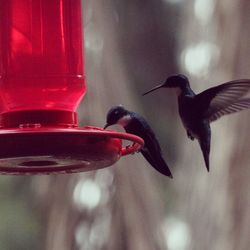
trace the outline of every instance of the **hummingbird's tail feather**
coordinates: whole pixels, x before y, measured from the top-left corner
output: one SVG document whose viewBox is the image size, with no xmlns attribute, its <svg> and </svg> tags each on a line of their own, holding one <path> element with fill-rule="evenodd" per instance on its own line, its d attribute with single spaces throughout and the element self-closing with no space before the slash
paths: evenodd
<svg viewBox="0 0 250 250">
<path fill-rule="evenodd" d="M 159 172 L 164 175 L 170 177 L 168 178 L 173 178 L 172 174 L 167 164 L 162 157 L 162 156 L 157 157 L 157 159 L 154 159 L 147 151 L 141 150 L 141 152 L 145 158 L 150 164 L 153 168 L 154 168 Z"/>
<path fill-rule="evenodd" d="M 200 137 L 199 142 L 202 152 L 203 156 L 208 173 L 210 169 L 209 159 L 210 149 L 210 137 L 205 137 L 207 138 L 201 138 Z"/>
</svg>

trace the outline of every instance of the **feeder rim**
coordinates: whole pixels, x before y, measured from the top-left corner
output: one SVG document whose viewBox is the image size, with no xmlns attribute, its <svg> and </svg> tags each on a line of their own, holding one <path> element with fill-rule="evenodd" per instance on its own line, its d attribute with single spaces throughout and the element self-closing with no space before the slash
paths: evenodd
<svg viewBox="0 0 250 250">
<path fill-rule="evenodd" d="M 136 135 L 129 133 L 123 132 L 119 132 L 112 130 L 107 129 L 105 130 L 102 128 L 90 126 L 83 126 L 85 127 L 64 128 L 46 127 L 30 128 L 0 129 L 0 136 L 5 136 L 9 134 L 15 134 L 19 133 L 26 134 L 69 134 L 84 134 L 87 136 L 99 136 L 115 138 L 124 140 L 129 141 L 130 141 L 134 144 L 124 147 L 122 147 L 121 152 L 121 156 L 123 156 L 137 152 L 141 149 L 140 148 L 144 146 L 144 140 L 140 137 Z"/>
</svg>

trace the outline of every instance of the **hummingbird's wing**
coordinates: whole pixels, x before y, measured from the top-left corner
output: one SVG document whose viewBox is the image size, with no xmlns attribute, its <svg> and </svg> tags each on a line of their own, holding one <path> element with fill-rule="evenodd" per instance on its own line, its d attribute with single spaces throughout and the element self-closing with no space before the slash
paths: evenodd
<svg viewBox="0 0 250 250">
<path fill-rule="evenodd" d="M 148 162 L 158 171 L 162 174 L 167 176 L 171 178 L 173 178 L 173 177 L 169 168 L 162 156 L 161 149 L 158 141 L 154 133 L 150 127 L 147 127 L 146 132 L 143 136 L 144 142 L 145 142 L 145 146 L 142 148 L 141 152 Z"/>
<path fill-rule="evenodd" d="M 220 117 L 224 115 L 236 112 L 250 107 L 250 102 L 248 98 L 244 99 L 240 99 L 244 96 L 250 91 L 250 79 L 242 79 L 228 82 L 212 88 L 206 90 L 195 96 L 195 98 L 197 101 L 199 109 L 210 122 L 216 120 Z"/>
<path fill-rule="evenodd" d="M 162 174 L 171 178 L 173 178 L 173 177 L 169 168 L 165 161 L 161 155 L 161 154 L 156 155 L 158 156 L 152 155 L 152 152 L 146 148 L 142 148 L 141 151 L 142 154 L 145 158 L 151 165 L 153 167 L 159 172 Z"/>
<path fill-rule="evenodd" d="M 167 164 L 164 160 L 161 153 L 161 149 L 157 139 L 153 131 L 145 119 L 138 114 L 134 114 L 136 117 L 131 120 L 129 124 L 125 128 L 126 132 L 127 132 L 138 135 L 139 136 L 144 139 L 144 146 L 141 150 L 141 152 L 145 158 L 150 164 L 153 167 L 158 171 L 164 175 L 168 176 L 171 178 L 173 178 L 170 170 Z"/>
<path fill-rule="evenodd" d="M 246 98 L 244 99 L 238 100 L 234 103 L 230 105 L 225 108 L 221 108 L 213 111 L 215 112 L 211 113 L 210 113 L 209 117 L 209 121 L 211 122 L 216 120 L 222 116 L 228 114 L 234 113 L 242 110 L 250 108 L 250 98 Z"/>
</svg>

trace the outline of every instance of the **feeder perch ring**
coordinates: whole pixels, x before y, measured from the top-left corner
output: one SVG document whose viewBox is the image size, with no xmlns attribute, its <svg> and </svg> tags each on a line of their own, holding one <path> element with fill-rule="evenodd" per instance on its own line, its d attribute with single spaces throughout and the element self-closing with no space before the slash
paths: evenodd
<svg viewBox="0 0 250 250">
<path fill-rule="evenodd" d="M 100 169 L 112 165 L 119 160 L 121 156 L 133 153 L 137 151 L 143 146 L 144 142 L 140 137 L 132 134 L 119 132 L 88 126 L 89 127 L 67 128 L 35 128 L 1 129 L 0 132 L 0 174 L 24 175 L 43 174 L 69 173 L 82 172 Z M 133 144 L 126 147 L 122 146 L 122 140 L 130 141 Z"/>
</svg>

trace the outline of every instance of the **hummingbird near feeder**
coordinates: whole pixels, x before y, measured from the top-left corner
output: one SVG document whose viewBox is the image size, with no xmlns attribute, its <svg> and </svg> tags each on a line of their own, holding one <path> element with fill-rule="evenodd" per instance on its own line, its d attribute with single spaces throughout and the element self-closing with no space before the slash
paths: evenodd
<svg viewBox="0 0 250 250">
<path fill-rule="evenodd" d="M 147 121 L 139 114 L 131 111 L 126 110 L 122 105 L 118 105 L 113 107 L 108 111 L 106 119 L 106 124 L 104 127 L 105 130 L 109 126 L 117 124 L 123 127 L 127 133 L 131 133 L 140 137 L 144 140 L 144 146 L 139 150 L 145 158 L 150 164 L 154 168 L 163 175 L 173 178 L 173 177 L 169 168 L 162 156 L 161 150 L 160 146 L 152 129 L 149 125 Z"/>
<path fill-rule="evenodd" d="M 160 88 L 170 88 L 175 89 L 178 99 L 178 104 L 179 114 L 188 136 L 192 140 L 197 139 L 200 145 L 208 172 L 210 167 L 209 160 L 210 149 L 211 133 L 210 123 L 220 118 L 221 116 L 233 113 L 250 108 L 250 98 L 245 97 L 250 91 L 250 79 L 242 79 L 230 81 L 208 89 L 196 95 L 191 88 L 188 78 L 184 75 L 179 74 L 168 77 L 164 83 L 159 85 L 144 93 L 143 96 Z"/>
</svg>

